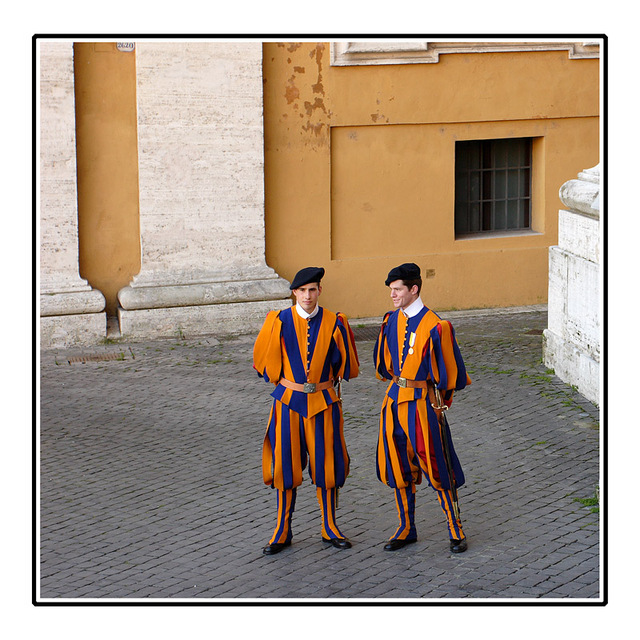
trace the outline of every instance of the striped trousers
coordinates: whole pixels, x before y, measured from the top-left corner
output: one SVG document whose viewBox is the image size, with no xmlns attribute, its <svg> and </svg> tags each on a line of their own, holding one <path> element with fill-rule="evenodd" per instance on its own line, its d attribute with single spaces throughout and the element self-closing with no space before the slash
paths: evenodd
<svg viewBox="0 0 640 640">
<path fill-rule="evenodd" d="M 277 523 L 269 544 L 290 542 L 292 538 L 292 516 L 295 509 L 296 488 L 283 490 L 277 490 Z M 322 537 L 326 539 L 334 538 L 339 539 L 345 537 L 337 526 L 336 517 L 337 489 L 325 489 L 317 486 L 316 493 L 322 516 Z"/>
<path fill-rule="evenodd" d="M 395 497 L 399 523 L 398 527 L 394 534 L 391 536 L 390 540 L 410 540 L 417 539 L 417 532 L 415 524 L 415 498 L 416 488 L 414 482 L 406 487 L 400 488 L 395 488 Z M 465 536 L 460 519 L 456 517 L 453 507 L 452 490 L 435 490 L 438 496 L 439 502 L 446 519 L 448 528 L 449 538 L 456 540 L 462 540 Z"/>
</svg>

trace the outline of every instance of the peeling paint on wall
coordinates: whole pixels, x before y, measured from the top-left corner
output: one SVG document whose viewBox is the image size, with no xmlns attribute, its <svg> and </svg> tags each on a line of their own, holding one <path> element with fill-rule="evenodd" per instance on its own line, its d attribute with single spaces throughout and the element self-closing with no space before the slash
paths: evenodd
<svg viewBox="0 0 640 640">
<path fill-rule="evenodd" d="M 283 120 L 292 115 L 291 111 L 298 112 L 301 119 L 300 129 L 306 140 L 305 144 L 311 143 L 315 144 L 319 141 L 325 142 L 329 137 L 323 135 L 329 128 L 326 120 L 330 115 L 325 104 L 325 91 L 322 74 L 322 60 L 325 50 L 325 45 L 321 43 L 315 45 L 308 51 L 303 52 L 298 50 L 306 43 L 293 43 L 285 45 L 281 44 L 277 45 L 295 55 L 286 58 L 286 63 L 292 72 L 287 77 L 283 95 L 285 99 L 287 109 L 282 112 L 281 116 Z M 313 69 L 309 69 L 307 65 L 301 64 L 300 54 L 307 55 L 316 64 L 317 70 L 316 82 L 311 82 L 307 79 L 299 77 L 303 74 L 313 74 Z M 310 132 L 313 136 L 309 137 Z"/>
<path fill-rule="evenodd" d="M 289 80 L 286 88 L 285 89 L 285 98 L 288 104 L 292 104 L 295 100 L 299 99 L 300 95 L 299 89 L 294 85 L 295 77 L 296 76 L 292 76 Z"/>
<path fill-rule="evenodd" d="M 316 109 L 320 109 L 326 113 L 326 109 L 324 105 L 324 101 L 320 98 L 316 98 L 313 104 L 307 101 L 306 100 L 304 104 L 307 115 L 311 116 Z"/>
<path fill-rule="evenodd" d="M 301 128 L 305 131 L 313 131 L 317 138 L 322 132 L 322 130 L 325 125 L 322 123 L 313 124 L 309 122 Z"/>
</svg>

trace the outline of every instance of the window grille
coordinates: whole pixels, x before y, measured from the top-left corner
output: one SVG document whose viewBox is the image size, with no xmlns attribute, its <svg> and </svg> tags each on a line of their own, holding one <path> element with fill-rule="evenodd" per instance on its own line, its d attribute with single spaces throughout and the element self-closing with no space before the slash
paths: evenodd
<svg viewBox="0 0 640 640">
<path fill-rule="evenodd" d="M 531 188 L 532 142 L 530 138 L 488 140 L 456 142 L 455 155 L 455 236 L 480 233 L 525 229 L 531 228 Z"/>
</svg>

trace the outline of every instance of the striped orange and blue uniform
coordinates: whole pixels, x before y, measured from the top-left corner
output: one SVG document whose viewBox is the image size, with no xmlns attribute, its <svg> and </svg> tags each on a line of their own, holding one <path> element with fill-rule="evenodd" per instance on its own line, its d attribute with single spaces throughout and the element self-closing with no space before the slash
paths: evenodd
<svg viewBox="0 0 640 640">
<path fill-rule="evenodd" d="M 444 321 L 426 306 L 416 315 L 409 318 L 400 310 L 386 314 L 374 350 L 374 362 L 377 378 L 390 381 L 381 408 L 376 460 L 377 475 L 382 482 L 395 489 L 400 525 L 393 538 L 416 538 L 413 516 L 415 504 L 415 485 L 420 484 L 423 474 L 437 493 L 448 523 L 450 537 L 457 540 L 464 537 L 460 521 L 453 515 L 450 476 L 443 445 L 445 437 L 451 455 L 452 473 L 456 488 L 462 486 L 465 480 L 462 468 L 454 448 L 448 424 L 442 429 L 432 405 L 426 388 L 401 387 L 393 381 L 393 375 L 409 380 L 428 381 L 439 389 L 447 406 L 451 405 L 454 391 L 462 389 L 470 383 L 451 323 Z"/>
<path fill-rule="evenodd" d="M 298 384 L 354 379 L 359 374 L 359 363 L 353 334 L 345 316 L 321 307 L 313 318 L 303 319 L 293 307 L 282 311 L 269 313 L 255 342 L 253 356 L 253 366 L 261 377 L 276 386 L 271 394 L 274 399 L 263 443 L 262 464 L 264 482 L 279 491 L 279 523 L 285 531 L 295 503 L 295 489 L 302 484 L 304 471 L 308 462 L 310 478 L 317 488 L 319 501 L 323 514 L 323 537 L 342 537 L 334 524 L 335 496 L 329 492 L 343 485 L 348 475 L 350 461 L 344 437 L 342 406 L 334 385 L 312 393 L 291 389 L 282 384 L 282 379 Z M 276 543 L 291 535 L 290 528 L 282 535 L 274 535 Z"/>
</svg>

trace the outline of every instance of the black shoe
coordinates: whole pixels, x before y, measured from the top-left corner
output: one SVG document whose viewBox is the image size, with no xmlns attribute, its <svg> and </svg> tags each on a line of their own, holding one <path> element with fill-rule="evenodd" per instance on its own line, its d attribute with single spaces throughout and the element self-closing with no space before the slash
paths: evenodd
<svg viewBox="0 0 640 640">
<path fill-rule="evenodd" d="M 467 550 L 467 542 L 465 537 L 461 540 L 453 539 L 450 540 L 450 551 L 453 553 L 461 553 Z"/>
<path fill-rule="evenodd" d="M 389 541 L 384 547 L 384 551 L 393 551 L 398 550 L 409 544 L 417 542 L 417 538 L 413 538 L 411 539 L 397 539 Z"/>
<path fill-rule="evenodd" d="M 268 555 L 273 555 L 278 553 L 287 547 L 291 546 L 291 540 L 283 543 L 273 543 L 268 545 L 263 548 L 263 554 Z"/>
<path fill-rule="evenodd" d="M 348 549 L 353 546 L 347 538 L 332 538 L 330 539 L 323 536 L 322 541 L 326 544 L 330 544 L 334 547 L 338 549 Z"/>
</svg>

